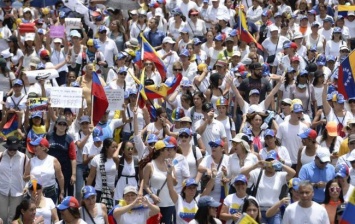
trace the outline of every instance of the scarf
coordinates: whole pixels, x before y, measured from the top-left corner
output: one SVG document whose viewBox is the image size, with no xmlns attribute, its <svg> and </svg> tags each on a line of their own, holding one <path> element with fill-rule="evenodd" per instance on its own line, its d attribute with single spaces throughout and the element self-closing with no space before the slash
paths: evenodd
<svg viewBox="0 0 355 224">
<path fill-rule="evenodd" d="M 100 169 L 102 180 L 102 186 L 101 203 L 102 203 L 106 205 L 108 213 L 113 207 L 113 201 L 111 192 L 107 185 L 107 180 L 105 168 L 105 162 L 102 154 L 101 153 L 100 160 Z"/>
</svg>

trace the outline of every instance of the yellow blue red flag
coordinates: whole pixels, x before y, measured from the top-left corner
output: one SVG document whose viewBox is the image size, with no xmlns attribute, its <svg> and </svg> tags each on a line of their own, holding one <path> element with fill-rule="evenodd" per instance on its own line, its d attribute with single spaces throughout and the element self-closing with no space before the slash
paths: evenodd
<svg viewBox="0 0 355 224">
<path fill-rule="evenodd" d="M 342 224 L 351 224 L 355 223 L 355 189 L 353 189 L 353 191 L 346 206 L 341 219 L 339 223 Z"/>
<path fill-rule="evenodd" d="M 258 224 L 258 222 L 257 222 L 250 216 L 246 213 L 243 213 L 242 217 L 240 218 L 236 224 Z"/>
<path fill-rule="evenodd" d="M 351 98 L 355 97 L 355 55 L 354 51 L 352 51 L 347 58 L 342 61 L 338 69 L 338 92 L 344 95 L 345 99 Z"/>
</svg>

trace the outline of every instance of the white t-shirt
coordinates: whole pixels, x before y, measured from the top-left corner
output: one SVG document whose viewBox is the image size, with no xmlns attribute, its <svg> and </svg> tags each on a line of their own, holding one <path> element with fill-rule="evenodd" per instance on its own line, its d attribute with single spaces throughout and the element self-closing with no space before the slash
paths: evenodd
<svg viewBox="0 0 355 224">
<path fill-rule="evenodd" d="M 223 203 L 228 207 L 228 213 L 230 214 L 241 213 L 244 202 L 244 198 L 240 198 L 235 194 L 230 194 L 225 198 Z M 233 220 L 231 219 L 227 221 L 226 220 L 226 224 L 232 224 Z"/>
<path fill-rule="evenodd" d="M 229 169 L 228 167 L 229 172 L 229 176 L 230 176 L 232 180 L 237 176 L 240 174 L 241 170 L 240 162 L 239 158 L 236 153 L 233 153 L 229 158 Z M 258 159 L 256 155 L 252 153 L 248 153 L 245 159 L 244 160 L 244 167 L 249 167 L 257 163 L 258 161 Z"/>
<path fill-rule="evenodd" d="M 186 224 L 193 220 L 198 208 L 197 204 L 199 196 L 193 200 L 189 203 L 184 200 L 180 194 L 178 196 L 178 200 L 175 206 L 176 208 L 176 224 Z"/>
<path fill-rule="evenodd" d="M 196 159 L 195 158 L 194 156 L 192 146 L 191 149 L 187 156 L 185 157 L 187 161 L 190 173 L 190 177 L 193 178 L 195 178 L 197 174 L 196 160 L 198 160 L 200 160 L 202 158 L 202 154 L 199 148 L 196 145 Z"/>
<path fill-rule="evenodd" d="M 283 121 L 279 126 L 278 132 L 276 137 L 281 140 L 281 144 L 286 147 L 289 153 L 292 164 L 296 164 L 297 162 L 297 157 L 299 148 L 302 146 L 302 141 L 300 137 L 298 135 L 299 133 L 303 133 L 308 127 L 307 125 L 301 122 L 297 125 L 293 125 L 288 122 L 289 121 Z"/>
<path fill-rule="evenodd" d="M 182 184 L 183 180 L 189 178 L 190 176 L 189 166 L 187 161 L 185 157 L 183 155 L 179 154 L 177 154 L 175 158 L 174 158 L 172 162 L 174 166 L 177 184 L 174 187 L 177 193 L 180 194 L 180 193 L 182 189 Z"/>
<path fill-rule="evenodd" d="M 119 220 L 116 220 L 117 223 L 122 224 L 126 224 L 141 223 L 145 223 L 146 221 L 149 217 L 149 209 L 140 209 L 138 210 L 132 210 L 131 212 L 127 212 L 121 215 Z"/>
<path fill-rule="evenodd" d="M 229 145 L 228 146 L 229 152 L 232 147 L 232 145 L 230 141 L 232 138 L 231 130 L 232 131 L 236 131 L 235 127 L 235 123 L 232 118 L 231 118 L 227 116 L 224 120 L 220 120 L 220 121 L 223 125 L 224 126 L 227 138 L 225 143 Z"/>
<path fill-rule="evenodd" d="M 114 190 L 115 187 L 114 184 L 117 173 L 116 165 L 112 158 L 110 159 L 107 158 L 107 160 L 105 164 L 105 168 L 106 174 L 107 186 L 111 189 L 109 190 Z M 97 154 L 91 161 L 90 164 L 92 167 L 96 167 L 95 188 L 96 190 L 101 191 L 102 189 L 102 178 L 100 168 L 100 158 L 101 154 Z"/>
<path fill-rule="evenodd" d="M 298 201 L 287 206 L 284 215 L 282 224 L 307 224 L 305 223 L 314 224 L 328 224 L 330 223 L 326 209 L 322 206 L 315 202 L 312 202 L 312 206 L 309 208 L 303 208 L 299 206 Z"/>
<path fill-rule="evenodd" d="M 91 142 L 87 142 L 84 146 L 82 154 L 84 155 L 93 156 L 100 154 L 102 147 L 102 143 L 100 147 L 96 147 L 93 141 Z M 90 164 L 88 164 L 89 168 L 91 167 Z"/>
<path fill-rule="evenodd" d="M 36 217 L 38 217 L 42 216 L 44 219 L 44 224 L 51 224 L 52 222 L 52 214 L 51 210 L 55 208 L 55 206 L 51 198 L 45 198 L 45 207 L 43 208 L 36 208 Z"/>
</svg>

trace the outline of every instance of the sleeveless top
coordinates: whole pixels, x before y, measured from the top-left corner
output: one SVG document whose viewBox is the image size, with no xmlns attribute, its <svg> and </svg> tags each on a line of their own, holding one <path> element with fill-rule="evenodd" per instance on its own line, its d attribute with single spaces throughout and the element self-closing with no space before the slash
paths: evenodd
<svg viewBox="0 0 355 224">
<path fill-rule="evenodd" d="M 305 145 L 302 149 L 301 156 L 301 164 L 303 165 L 311 162 L 314 161 L 314 160 L 316 153 L 314 156 L 310 156 L 306 155 L 305 150 L 306 150 L 306 146 Z"/>
<path fill-rule="evenodd" d="M 48 154 L 46 158 L 42 160 L 41 160 L 36 157 L 31 158 L 30 162 L 31 168 L 30 174 L 34 176 L 36 179 L 41 181 L 43 188 L 49 187 L 55 185 L 56 183 L 55 177 L 54 162 L 54 157 L 49 155 Z"/>
<path fill-rule="evenodd" d="M 104 224 L 105 222 L 101 205 L 101 203 L 96 203 L 95 205 L 97 209 L 97 216 L 95 217 L 93 217 L 92 216 L 93 220 L 90 218 L 90 216 L 85 208 L 81 207 L 80 210 L 81 217 L 86 223 L 91 224 Z M 94 220 L 94 222 L 92 221 Z"/>
<path fill-rule="evenodd" d="M 160 171 L 156 165 L 154 160 L 152 160 L 152 165 L 153 169 L 152 174 L 150 180 L 150 185 L 152 190 L 156 195 L 157 193 L 157 191 L 163 186 L 163 187 L 160 191 L 159 197 L 161 201 L 159 204 L 156 204 L 160 207 L 165 207 L 174 206 L 174 204 L 169 194 L 167 183 L 165 183 L 165 181 L 167 177 L 167 172 L 162 172 L 161 169 Z"/>
</svg>

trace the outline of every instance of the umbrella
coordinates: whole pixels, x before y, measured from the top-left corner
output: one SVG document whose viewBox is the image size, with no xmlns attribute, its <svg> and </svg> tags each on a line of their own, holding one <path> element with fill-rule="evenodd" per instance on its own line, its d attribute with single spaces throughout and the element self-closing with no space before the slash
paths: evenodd
<svg viewBox="0 0 355 224">
<path fill-rule="evenodd" d="M 43 7 L 52 6 L 56 4 L 59 0 L 34 0 L 30 2 L 31 6 L 34 7 L 42 8 Z"/>
</svg>

